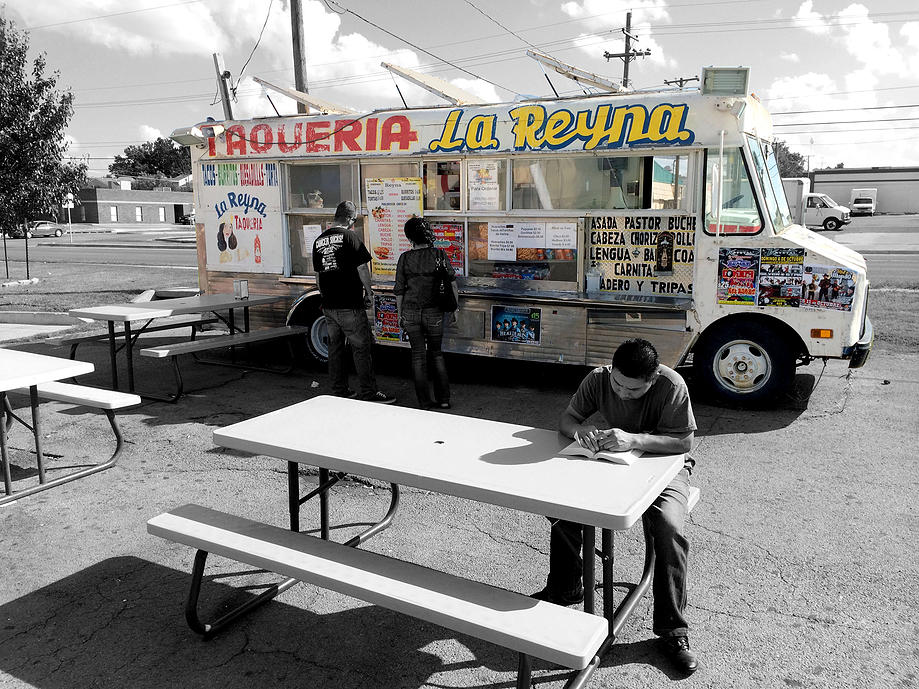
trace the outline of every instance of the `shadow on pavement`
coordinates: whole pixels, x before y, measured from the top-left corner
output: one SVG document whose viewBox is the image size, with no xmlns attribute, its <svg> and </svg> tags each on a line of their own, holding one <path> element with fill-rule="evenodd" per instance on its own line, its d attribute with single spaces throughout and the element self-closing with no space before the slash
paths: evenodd
<svg viewBox="0 0 919 689">
<path fill-rule="evenodd" d="M 479 681 L 482 667 L 515 677 L 517 664 L 516 653 L 374 606 L 369 606 L 322 591 L 315 595 L 302 584 L 256 610 L 214 638 L 204 642 L 186 626 L 183 613 L 190 575 L 136 557 L 114 557 L 0 606 L 0 671 L 36 689 L 71 689 L 75 686 L 150 689 L 240 687 L 410 687 L 427 685 L 435 674 L 466 669 Z M 235 571 L 208 578 L 202 587 L 201 610 L 211 610 L 230 597 L 236 602 L 257 594 L 217 582 L 240 573 Z M 326 603 L 361 606 L 319 614 L 282 602 L 296 591 Z M 452 639 L 444 647 L 455 653 L 460 644 L 459 660 L 447 663 L 426 648 Z M 260 581 L 277 580 L 277 576 L 264 574 Z M 513 681 L 488 686 L 513 686 Z"/>
</svg>

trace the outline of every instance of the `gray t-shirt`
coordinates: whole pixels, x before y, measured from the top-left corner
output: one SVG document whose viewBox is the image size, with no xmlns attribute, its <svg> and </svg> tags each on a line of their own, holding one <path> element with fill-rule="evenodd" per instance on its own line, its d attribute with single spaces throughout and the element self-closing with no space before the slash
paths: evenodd
<svg viewBox="0 0 919 689">
<path fill-rule="evenodd" d="M 612 390 L 610 379 L 611 365 L 595 368 L 586 376 L 569 403 L 569 409 L 582 422 L 597 411 L 609 426 L 619 428 L 627 432 L 672 435 L 682 435 L 697 429 L 686 384 L 680 375 L 667 366 L 659 365 L 657 378 L 646 394 L 635 400 L 623 400 Z"/>
</svg>

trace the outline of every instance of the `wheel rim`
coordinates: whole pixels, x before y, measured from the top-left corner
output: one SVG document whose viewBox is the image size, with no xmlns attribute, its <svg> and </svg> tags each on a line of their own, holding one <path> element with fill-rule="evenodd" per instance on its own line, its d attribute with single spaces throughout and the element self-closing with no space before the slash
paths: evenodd
<svg viewBox="0 0 919 689">
<path fill-rule="evenodd" d="M 713 361 L 713 373 L 720 384 L 727 389 L 738 394 L 748 394 L 758 391 L 767 384 L 773 373 L 773 365 L 768 353 L 754 342 L 747 340 L 736 340 L 724 344 L 718 351 Z"/>
<path fill-rule="evenodd" d="M 328 342 L 329 343 L 327 324 L 325 316 L 319 316 L 312 324 L 309 332 L 310 344 L 314 352 L 324 358 L 328 358 L 329 352 Z"/>
</svg>

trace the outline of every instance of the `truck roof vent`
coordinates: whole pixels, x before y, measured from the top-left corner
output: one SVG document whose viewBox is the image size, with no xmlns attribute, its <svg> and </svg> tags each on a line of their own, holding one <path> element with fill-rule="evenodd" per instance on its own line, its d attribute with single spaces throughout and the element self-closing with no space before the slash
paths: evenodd
<svg viewBox="0 0 919 689">
<path fill-rule="evenodd" d="M 744 96 L 748 93 L 749 67 L 704 67 L 703 71 L 701 91 L 704 94 L 726 96 Z"/>
</svg>

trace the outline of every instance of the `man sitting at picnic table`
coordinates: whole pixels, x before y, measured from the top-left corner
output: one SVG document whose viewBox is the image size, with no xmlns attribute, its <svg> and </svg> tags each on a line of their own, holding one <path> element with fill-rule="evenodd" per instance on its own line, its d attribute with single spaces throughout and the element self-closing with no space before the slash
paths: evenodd
<svg viewBox="0 0 919 689">
<path fill-rule="evenodd" d="M 670 454 L 687 453 L 691 450 L 696 425 L 686 385 L 681 376 L 670 368 L 659 363 L 658 354 L 650 341 L 635 338 L 623 342 L 614 354 L 611 365 L 596 368 L 583 380 L 560 418 L 560 431 L 590 449 L 627 450 L 633 448 L 649 452 Z M 663 641 L 665 652 L 679 668 L 687 674 L 695 671 L 699 664 L 688 643 L 688 624 L 685 618 L 688 541 L 683 532 L 688 509 L 689 478 L 694 462 L 687 454 L 684 467 L 643 515 L 644 525 L 651 537 L 656 557 L 653 580 L 653 630 Z M 552 518 L 553 524 L 550 533 L 550 568 L 546 587 L 532 596 L 562 605 L 579 604 L 584 598 L 582 575 L 582 525 Z M 603 420 L 602 429 L 589 420 L 597 412 Z"/>
</svg>

